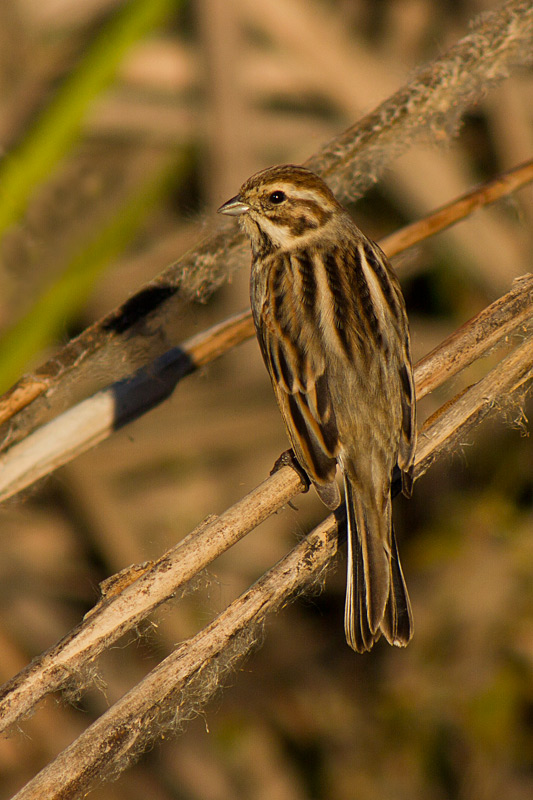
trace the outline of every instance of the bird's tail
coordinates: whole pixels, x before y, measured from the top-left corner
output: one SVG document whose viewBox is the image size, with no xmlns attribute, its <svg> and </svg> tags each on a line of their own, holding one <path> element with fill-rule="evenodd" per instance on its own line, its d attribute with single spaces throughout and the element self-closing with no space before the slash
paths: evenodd
<svg viewBox="0 0 533 800">
<path fill-rule="evenodd" d="M 391 503 L 389 498 L 385 511 L 380 511 L 371 503 L 365 504 L 345 473 L 345 496 L 347 516 L 347 533 L 348 551 L 347 582 L 345 612 L 345 631 L 348 644 L 357 652 L 369 651 L 382 633 L 390 644 L 405 646 L 411 638 L 413 630 L 411 606 L 400 563 L 394 531 L 392 526 Z"/>
</svg>

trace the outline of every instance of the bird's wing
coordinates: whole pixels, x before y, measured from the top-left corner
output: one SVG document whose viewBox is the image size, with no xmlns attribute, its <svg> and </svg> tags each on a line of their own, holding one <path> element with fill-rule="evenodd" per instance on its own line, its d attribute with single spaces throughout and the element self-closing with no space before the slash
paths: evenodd
<svg viewBox="0 0 533 800">
<path fill-rule="evenodd" d="M 398 466 L 402 472 L 402 484 L 404 494 L 411 496 L 413 466 L 416 444 L 416 404 L 414 380 L 411 363 L 409 330 L 405 303 L 399 282 L 385 255 L 376 243 L 367 240 L 362 246 L 366 265 L 370 267 L 379 282 L 384 300 L 388 304 L 392 323 L 390 331 L 394 338 L 393 348 L 397 354 L 398 379 L 401 408 L 401 420 L 400 439 L 398 447 Z"/>
<path fill-rule="evenodd" d="M 341 495 L 335 482 L 336 458 L 339 451 L 338 431 L 326 375 L 326 359 L 320 347 L 308 347 L 315 331 L 302 318 L 301 310 L 292 309 L 293 313 L 286 308 L 282 320 L 271 305 L 264 304 L 256 320 L 257 335 L 264 360 L 270 375 L 275 393 L 296 457 L 310 477 L 323 501 L 331 508 L 338 507 Z"/>
<path fill-rule="evenodd" d="M 398 452 L 398 465 L 402 473 L 402 487 L 404 495 L 411 497 L 413 478 L 413 469 L 415 454 L 417 434 L 416 419 L 416 400 L 414 379 L 410 353 L 410 339 L 406 312 L 402 293 L 396 280 L 394 284 L 397 294 L 398 303 L 402 310 L 400 317 L 399 344 L 402 354 L 398 364 L 402 416 L 400 438 Z"/>
</svg>

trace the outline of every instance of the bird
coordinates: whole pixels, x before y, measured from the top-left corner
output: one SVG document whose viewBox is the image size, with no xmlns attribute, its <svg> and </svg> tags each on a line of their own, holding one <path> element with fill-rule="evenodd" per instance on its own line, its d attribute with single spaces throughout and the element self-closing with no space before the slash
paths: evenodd
<svg viewBox="0 0 533 800">
<path fill-rule="evenodd" d="M 391 482 L 400 473 L 403 494 L 411 496 L 416 435 L 416 410 L 407 313 L 399 282 L 381 248 L 364 235 L 324 181 L 305 167 L 288 164 L 268 168 L 251 176 L 241 187 L 238 193 L 217 210 L 223 214 L 236 217 L 251 245 L 252 257 L 250 287 L 251 306 L 258 342 L 297 462 L 306 473 L 324 504 L 333 511 L 343 502 L 336 476 L 338 466 L 343 476 L 347 526 L 347 576 L 344 621 L 346 641 L 358 653 L 369 651 L 382 634 L 391 645 L 405 646 L 412 637 L 413 625 L 411 605 L 399 558 L 391 511 Z"/>
</svg>

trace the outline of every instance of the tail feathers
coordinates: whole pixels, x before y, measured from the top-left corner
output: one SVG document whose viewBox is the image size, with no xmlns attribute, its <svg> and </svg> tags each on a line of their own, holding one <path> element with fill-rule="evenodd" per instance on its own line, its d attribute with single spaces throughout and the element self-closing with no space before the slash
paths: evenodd
<svg viewBox="0 0 533 800">
<path fill-rule="evenodd" d="M 391 571 L 391 588 L 384 616 L 381 625 L 381 629 L 386 639 L 391 645 L 406 646 L 412 637 L 413 633 L 413 624 L 411 606 L 399 558 L 395 534 L 392 528 Z"/>
<path fill-rule="evenodd" d="M 367 611 L 366 590 L 366 585 L 361 548 L 358 536 L 352 537 L 348 528 L 348 565 L 345 607 L 345 633 L 348 644 L 357 652 L 364 652 L 370 650 L 379 637 L 380 631 L 376 633 L 371 630 Z"/>
<path fill-rule="evenodd" d="M 345 489 L 348 529 L 348 562 L 345 613 L 345 631 L 348 644 L 358 652 L 369 651 L 382 633 L 391 644 L 406 645 L 412 634 L 411 608 L 399 560 L 395 537 L 392 529 L 390 505 L 385 513 L 379 513 L 363 506 L 349 479 L 345 475 Z"/>
</svg>

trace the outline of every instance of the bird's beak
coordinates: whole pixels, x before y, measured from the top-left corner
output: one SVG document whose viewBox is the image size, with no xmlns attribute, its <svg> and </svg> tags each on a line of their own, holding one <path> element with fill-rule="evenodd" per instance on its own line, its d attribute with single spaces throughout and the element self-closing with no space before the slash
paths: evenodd
<svg viewBox="0 0 533 800">
<path fill-rule="evenodd" d="M 239 216 L 249 210 L 250 206 L 242 201 L 239 195 L 235 196 L 226 202 L 218 209 L 218 213 L 225 214 L 231 216 Z"/>
</svg>

